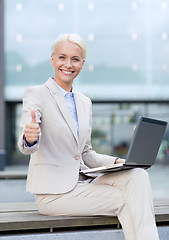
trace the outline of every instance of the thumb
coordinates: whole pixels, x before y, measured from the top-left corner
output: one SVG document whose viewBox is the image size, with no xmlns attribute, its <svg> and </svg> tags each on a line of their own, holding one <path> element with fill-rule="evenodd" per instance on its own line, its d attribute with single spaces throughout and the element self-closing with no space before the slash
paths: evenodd
<svg viewBox="0 0 169 240">
<path fill-rule="evenodd" d="M 31 110 L 31 116 L 32 120 L 31 123 L 37 123 L 36 119 L 36 115 L 35 110 Z"/>
</svg>

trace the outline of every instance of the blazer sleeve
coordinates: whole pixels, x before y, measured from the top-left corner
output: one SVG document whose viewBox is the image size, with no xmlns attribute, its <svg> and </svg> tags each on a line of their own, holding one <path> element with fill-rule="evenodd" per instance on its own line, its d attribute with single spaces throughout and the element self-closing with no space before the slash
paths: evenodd
<svg viewBox="0 0 169 240">
<path fill-rule="evenodd" d="M 92 127 L 91 129 L 92 123 L 92 104 L 90 100 L 90 109 L 89 122 L 89 126 L 88 137 L 84 148 L 82 154 L 82 158 L 86 166 L 90 168 L 96 167 L 103 166 L 111 164 L 115 164 L 114 163 L 117 158 L 118 157 L 115 157 L 103 154 L 96 153 L 92 148 L 91 141 L 91 135 Z"/>
<path fill-rule="evenodd" d="M 39 145 L 41 138 L 41 133 L 40 131 L 39 139 L 37 144 L 31 147 L 27 147 L 25 144 L 24 137 L 23 139 L 25 125 L 31 123 L 31 110 L 35 110 L 36 114 L 36 120 L 39 125 L 40 125 L 41 121 L 42 111 L 42 100 L 40 95 L 40 91 L 39 87 L 30 87 L 25 91 L 23 99 L 23 104 L 21 121 L 20 126 L 20 133 L 21 131 L 18 141 L 18 146 L 20 151 L 24 154 L 31 154 L 35 152 L 39 149 Z"/>
</svg>

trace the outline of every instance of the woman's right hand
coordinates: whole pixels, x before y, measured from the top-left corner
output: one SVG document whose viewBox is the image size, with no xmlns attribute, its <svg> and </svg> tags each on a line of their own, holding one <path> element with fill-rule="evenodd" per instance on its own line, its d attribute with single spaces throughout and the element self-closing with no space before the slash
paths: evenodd
<svg viewBox="0 0 169 240">
<path fill-rule="evenodd" d="M 119 158 L 118 157 L 115 161 L 115 164 L 121 163 L 125 163 L 125 159 Z"/>
<path fill-rule="evenodd" d="M 31 145 L 38 140 L 40 132 L 40 128 L 39 125 L 36 120 L 36 114 L 34 110 L 32 110 L 31 113 L 31 119 L 32 117 L 31 123 L 26 125 L 24 131 L 24 135 L 26 140 L 29 145 Z"/>
</svg>

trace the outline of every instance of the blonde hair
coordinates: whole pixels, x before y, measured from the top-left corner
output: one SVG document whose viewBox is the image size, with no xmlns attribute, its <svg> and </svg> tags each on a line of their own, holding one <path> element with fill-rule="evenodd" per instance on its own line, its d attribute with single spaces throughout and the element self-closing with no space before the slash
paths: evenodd
<svg viewBox="0 0 169 240">
<path fill-rule="evenodd" d="M 84 60 L 86 59 L 87 51 L 86 44 L 84 40 L 83 40 L 81 36 L 75 33 L 71 33 L 69 34 L 65 34 L 59 35 L 59 36 L 56 40 L 51 47 L 51 55 L 53 55 L 58 45 L 58 43 L 62 42 L 63 41 L 67 41 L 77 44 L 82 50 L 83 54 L 83 58 Z"/>
</svg>

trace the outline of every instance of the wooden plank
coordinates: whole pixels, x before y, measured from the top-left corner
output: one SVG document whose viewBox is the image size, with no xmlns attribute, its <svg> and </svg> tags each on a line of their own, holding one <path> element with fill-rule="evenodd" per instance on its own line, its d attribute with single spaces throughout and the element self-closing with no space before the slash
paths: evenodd
<svg viewBox="0 0 169 240">
<path fill-rule="evenodd" d="M 161 206 L 169 206 L 169 199 L 154 199 L 154 201 L 153 202 L 155 207 L 158 206 L 158 207 Z"/>
<path fill-rule="evenodd" d="M 165 206 L 165 205 L 163 206 L 157 206 L 154 208 L 155 214 L 155 218 L 157 223 L 162 223 L 160 222 L 169 223 L 169 206 Z"/>
<path fill-rule="evenodd" d="M 9 213 L 1 213 L 0 216 L 0 231 L 19 230 L 37 229 L 58 228 L 73 227 L 92 226 L 101 226 L 105 225 L 106 226 L 115 224 L 119 224 L 117 217 L 64 217 L 60 217 L 44 216 L 36 212 L 11 212 Z"/>
<path fill-rule="evenodd" d="M 117 217 L 100 216 L 86 217 L 61 217 L 63 216 L 57 217 L 47 216 L 39 214 L 37 210 L 34 202 L 30 202 L 28 203 L 8 203 L 0 204 L 0 231 L 22 230 L 41 229 L 62 228 L 83 227 L 83 226 L 87 227 L 96 226 L 105 226 L 120 225 Z M 155 208 L 155 212 L 156 222 L 159 223 L 163 222 L 169 224 L 169 200 L 157 200 L 154 202 Z"/>
</svg>

